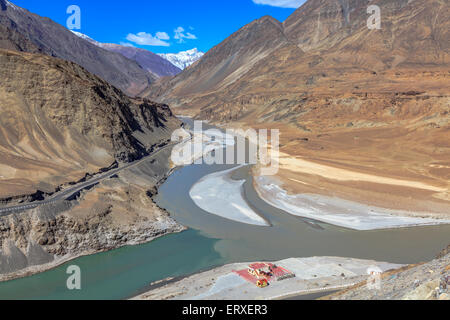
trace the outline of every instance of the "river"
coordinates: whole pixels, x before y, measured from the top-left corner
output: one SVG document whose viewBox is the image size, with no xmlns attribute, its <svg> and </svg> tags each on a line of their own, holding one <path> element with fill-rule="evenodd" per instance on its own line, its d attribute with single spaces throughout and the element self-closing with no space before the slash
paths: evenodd
<svg viewBox="0 0 450 320">
<path fill-rule="evenodd" d="M 270 223 L 271 227 L 254 226 L 228 220 L 204 211 L 197 207 L 189 196 L 189 191 L 195 183 L 208 174 L 232 168 L 226 165 L 191 165 L 177 169 L 160 188 L 156 201 L 162 207 L 168 210 L 178 222 L 190 228 L 188 231 L 163 237 L 144 245 L 126 247 L 103 253 L 79 258 L 52 270 L 26 278 L 0 283 L 0 299 L 126 299 L 143 292 L 149 287 L 150 283 L 170 277 L 180 277 L 228 263 L 262 260 L 279 260 L 292 257 L 327 256 L 338 256 L 377 260 L 398 263 L 414 263 L 430 260 L 450 242 L 450 225 L 371 231 L 355 231 L 295 217 L 271 206 L 261 200 L 254 189 L 248 167 L 238 168 L 233 174 L 233 178 L 239 180 L 245 179 L 244 195 L 249 205 Z M 66 287 L 66 270 L 69 265 L 78 265 L 82 271 L 82 289 L 78 291 L 69 291 Z"/>
</svg>

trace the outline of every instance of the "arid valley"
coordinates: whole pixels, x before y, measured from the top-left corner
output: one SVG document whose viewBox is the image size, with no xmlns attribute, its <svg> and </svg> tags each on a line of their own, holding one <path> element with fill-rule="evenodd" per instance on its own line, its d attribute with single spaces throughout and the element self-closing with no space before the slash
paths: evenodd
<svg viewBox="0 0 450 320">
<path fill-rule="evenodd" d="M 172 35 L 161 22 L 153 33 L 141 32 L 118 36 L 124 22 L 112 28 L 94 27 L 102 18 L 92 19 L 94 8 L 86 9 L 86 30 L 76 26 L 88 4 L 65 7 L 60 16 L 45 6 L 37 7 L 28 0 L 0 2 L 0 299 L 93 300 L 113 299 L 161 300 L 449 300 L 450 270 L 450 5 L 448 0 L 301 0 L 297 1 L 241 0 L 242 9 L 231 22 L 226 9 L 214 25 L 217 34 L 212 35 L 212 22 L 175 28 Z M 133 11 L 120 13 L 131 23 L 141 22 L 149 28 L 152 22 L 132 18 Z M 270 161 L 262 160 L 264 149 Z M 149 9 L 163 4 L 148 3 Z"/>
</svg>

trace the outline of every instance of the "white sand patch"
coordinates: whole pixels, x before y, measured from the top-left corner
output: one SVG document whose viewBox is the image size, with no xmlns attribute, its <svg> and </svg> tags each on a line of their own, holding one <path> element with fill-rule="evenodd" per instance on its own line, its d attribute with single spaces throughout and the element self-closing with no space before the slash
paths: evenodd
<svg viewBox="0 0 450 320">
<path fill-rule="evenodd" d="M 424 225 L 450 224 L 450 220 L 445 220 L 429 218 L 413 217 L 407 211 L 393 210 L 375 207 L 341 199 L 319 195 L 303 194 L 290 195 L 270 178 L 261 176 L 255 178 L 257 190 L 261 198 L 269 204 L 293 215 L 312 219 L 334 225 L 357 230 L 370 230 L 396 228 L 417 226 Z"/>
<path fill-rule="evenodd" d="M 207 300 L 209 297 L 222 292 L 229 291 L 246 283 L 246 281 L 238 275 L 234 273 L 230 273 L 219 277 L 214 284 L 212 288 L 208 291 L 192 298 L 192 300 Z"/>
<path fill-rule="evenodd" d="M 368 267 L 375 266 L 384 272 L 392 269 L 396 269 L 402 267 L 402 265 L 388 263 L 386 262 L 379 262 L 371 260 L 365 260 L 341 257 L 310 257 L 308 258 L 291 258 L 283 260 L 277 263 L 277 265 L 285 268 L 296 274 L 296 277 L 305 280 L 313 280 L 317 278 L 337 276 L 344 274 L 348 277 L 353 277 L 367 274 Z"/>
<path fill-rule="evenodd" d="M 243 196 L 243 186 L 246 181 L 236 181 L 231 179 L 229 174 L 237 168 L 211 174 L 204 177 L 191 188 L 190 192 L 190 196 L 196 205 L 207 212 L 220 216 L 227 219 L 243 223 L 261 226 L 269 226 L 269 224 L 252 209 L 248 205 Z"/>
</svg>

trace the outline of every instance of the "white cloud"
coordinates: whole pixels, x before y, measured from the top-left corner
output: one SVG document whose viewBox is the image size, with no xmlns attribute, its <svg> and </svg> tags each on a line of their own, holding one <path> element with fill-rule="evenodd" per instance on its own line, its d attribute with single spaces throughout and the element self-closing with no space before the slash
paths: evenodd
<svg viewBox="0 0 450 320">
<path fill-rule="evenodd" d="M 157 38 L 161 40 L 168 40 L 170 39 L 169 35 L 165 32 L 157 32 L 156 35 Z"/>
<path fill-rule="evenodd" d="M 304 0 L 253 0 L 254 4 L 267 5 L 276 7 L 287 8 L 298 8 L 306 1 Z"/>
<path fill-rule="evenodd" d="M 175 36 L 174 34 L 174 38 L 178 40 L 179 43 L 182 43 L 186 41 L 184 39 L 194 40 L 198 38 L 193 34 L 189 32 L 185 32 L 185 30 L 184 28 L 180 26 L 174 30 Z"/>
<path fill-rule="evenodd" d="M 154 37 L 152 34 L 151 34 L 144 32 L 140 32 L 136 34 L 130 34 L 125 38 L 129 41 L 135 43 L 139 45 L 154 46 L 163 46 L 167 47 L 171 45 L 165 40 L 169 40 L 170 38 L 168 34 L 164 32 L 157 32 Z"/>
</svg>

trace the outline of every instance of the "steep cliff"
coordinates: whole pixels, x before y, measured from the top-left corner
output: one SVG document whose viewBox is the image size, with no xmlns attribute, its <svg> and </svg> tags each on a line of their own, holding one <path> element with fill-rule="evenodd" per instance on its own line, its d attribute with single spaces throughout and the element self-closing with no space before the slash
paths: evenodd
<svg viewBox="0 0 450 320">
<path fill-rule="evenodd" d="M 119 90 L 74 63 L 42 55 L 0 50 L 0 178 L 2 182 L 0 186 L 0 197 L 34 193 L 38 189 L 42 191 L 52 191 L 58 185 L 80 179 L 88 172 L 96 172 L 101 168 L 109 167 L 115 161 L 124 162 L 136 159 L 148 153 L 154 145 L 160 144 L 170 139 L 171 131 L 181 124 L 173 115 L 168 106 L 154 103 L 147 100 L 131 99 Z"/>
</svg>

